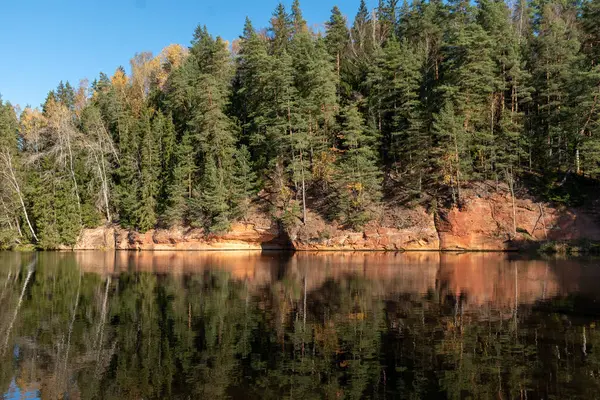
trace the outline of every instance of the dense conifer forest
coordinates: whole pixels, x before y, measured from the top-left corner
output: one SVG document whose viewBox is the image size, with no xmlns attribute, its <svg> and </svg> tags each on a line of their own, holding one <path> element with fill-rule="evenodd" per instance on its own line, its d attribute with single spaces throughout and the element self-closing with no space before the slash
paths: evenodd
<svg viewBox="0 0 600 400">
<path fill-rule="evenodd" d="M 61 82 L 40 108 L 17 109 L 6 100 L 0 101 L 0 245 L 7 246 L 31 243 L 42 249 L 75 243 L 82 228 L 112 223 L 140 231 L 183 224 L 217 232 L 226 231 L 232 222 L 243 218 L 253 203 L 267 204 L 271 215 L 286 226 L 307 223 L 307 207 L 331 220 L 356 229 L 374 218 L 382 204 L 423 204 L 433 209 L 440 200 L 461 205 L 461 187 L 472 180 L 487 180 L 512 186 L 528 174 L 547 181 L 560 180 L 570 175 L 594 177 L 600 169 L 600 1 L 531 0 L 421 1 L 382 0 L 370 11 L 363 1 L 353 18 L 335 6 L 324 25 L 310 25 L 303 17 L 298 0 L 289 9 L 281 4 L 274 10 L 268 27 L 256 27 L 247 19 L 240 37 L 231 43 L 210 34 L 202 24 L 195 30 L 190 46 L 170 45 L 159 54 L 139 53 L 130 61 L 129 73 L 122 67 L 77 86 Z"/>
</svg>

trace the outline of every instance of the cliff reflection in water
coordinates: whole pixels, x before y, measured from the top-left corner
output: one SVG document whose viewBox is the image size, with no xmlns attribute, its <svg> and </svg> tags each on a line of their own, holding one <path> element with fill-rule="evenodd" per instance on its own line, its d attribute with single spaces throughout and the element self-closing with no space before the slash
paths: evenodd
<svg viewBox="0 0 600 400">
<path fill-rule="evenodd" d="M 205 252 L 201 253 L 137 252 L 82 252 L 74 253 L 39 253 L 33 270 L 26 269 L 34 254 L 0 253 L 0 380 L 5 398 L 27 395 L 44 398 L 120 399 L 203 398 L 529 398 L 596 398 L 600 388 L 600 311 L 599 264 L 589 260 L 532 260 L 499 253 L 452 254 L 426 253 L 312 253 Z"/>
</svg>

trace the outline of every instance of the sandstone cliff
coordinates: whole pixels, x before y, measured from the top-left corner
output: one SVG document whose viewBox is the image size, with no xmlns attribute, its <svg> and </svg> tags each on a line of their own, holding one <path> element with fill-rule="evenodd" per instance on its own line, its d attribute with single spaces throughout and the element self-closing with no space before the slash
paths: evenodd
<svg viewBox="0 0 600 400">
<path fill-rule="evenodd" d="M 378 221 L 370 223 L 361 231 L 352 231 L 333 223 L 326 221 L 317 214 L 309 212 L 309 224 L 286 230 L 266 215 L 255 211 L 247 220 L 233 224 L 230 231 L 224 234 L 209 234 L 200 229 L 178 227 L 167 230 L 156 229 L 143 233 L 128 231 L 116 226 L 110 226 L 84 230 L 74 250 L 105 249 L 144 250 L 263 250 L 267 249 L 326 250 L 489 250 L 497 251 L 519 250 L 544 241 L 600 240 L 600 226 L 594 218 L 580 209 L 560 207 L 526 198 L 518 198 L 513 201 L 507 190 L 482 191 L 480 187 L 464 191 L 460 209 L 456 207 L 428 212 L 420 207 L 412 209 L 400 208 L 388 209 Z"/>
</svg>

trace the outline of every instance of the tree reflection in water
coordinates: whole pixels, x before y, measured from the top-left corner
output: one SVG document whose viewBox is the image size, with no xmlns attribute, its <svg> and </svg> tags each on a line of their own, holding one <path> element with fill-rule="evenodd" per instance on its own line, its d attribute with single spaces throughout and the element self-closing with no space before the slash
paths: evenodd
<svg viewBox="0 0 600 400">
<path fill-rule="evenodd" d="M 335 398 L 409 398 L 596 398 L 600 388 L 600 334 L 596 325 L 600 317 L 598 281 L 600 268 L 591 260 L 534 260 L 501 254 L 375 253 L 184 253 L 82 252 L 26 254 L 0 252 L 0 334 L 5 347 L 0 359 L 0 378 L 5 398 L 27 394 L 43 398 L 123 399 L 202 398 Z"/>
</svg>

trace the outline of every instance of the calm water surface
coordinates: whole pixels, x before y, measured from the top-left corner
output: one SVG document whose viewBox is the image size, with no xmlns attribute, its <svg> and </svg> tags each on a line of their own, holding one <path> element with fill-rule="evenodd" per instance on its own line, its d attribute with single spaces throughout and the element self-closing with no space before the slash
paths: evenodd
<svg viewBox="0 0 600 400">
<path fill-rule="evenodd" d="M 89 252 L 24 254 L 0 252 L 0 383 L 4 398 L 85 399 L 283 399 L 360 399 L 480 398 L 485 399 L 589 399 L 600 398 L 600 262 L 593 260 L 538 260 L 497 253 L 457 254 L 417 253 L 333 253 L 303 254 L 238 252 L 216 253 Z"/>
</svg>

